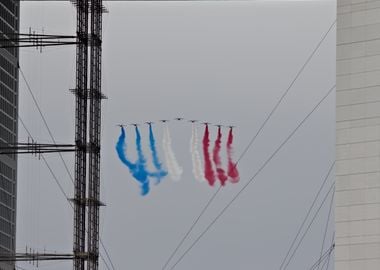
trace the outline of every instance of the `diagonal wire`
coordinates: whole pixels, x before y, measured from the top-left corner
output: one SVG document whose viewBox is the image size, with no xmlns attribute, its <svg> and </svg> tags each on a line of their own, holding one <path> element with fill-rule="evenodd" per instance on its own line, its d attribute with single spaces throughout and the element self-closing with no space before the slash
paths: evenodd
<svg viewBox="0 0 380 270">
<path fill-rule="evenodd" d="M 335 193 L 335 183 L 332 183 L 332 184 L 328 192 L 325 196 L 322 202 L 317 210 L 314 215 L 308 226 L 300 239 L 296 247 L 293 251 L 288 261 L 285 265 L 283 269 L 285 270 L 288 266 L 295 255 L 298 249 L 309 230 L 314 222 L 318 214 L 331 191 L 333 191 L 331 198 L 331 201 L 333 201 Z"/>
<path fill-rule="evenodd" d="M 334 244 L 335 238 L 335 231 L 334 231 L 331 242 L 335 249 L 335 242 Z M 330 262 L 331 256 L 329 256 L 325 270 L 328 270 Z"/>
<path fill-rule="evenodd" d="M 318 50 L 332 29 L 336 23 L 335 19 L 334 22 L 330 25 L 328 29 L 324 34 L 312 52 L 301 67 L 291 82 L 275 105 L 269 113 L 263 122 L 258 130 L 252 138 L 239 157 L 234 166 L 235 168 L 241 160 L 245 155 L 253 144 L 275 112 L 281 104 L 286 96 L 289 92 L 299 77 Z M 221 189 L 220 186 L 207 202 L 205 206 L 192 224 L 186 232 L 172 252 L 167 260 L 161 269 L 162 270 L 166 269 L 167 266 L 175 255 L 184 242 L 188 237 L 200 219 L 214 200 Z"/>
<path fill-rule="evenodd" d="M 327 266 L 326 270 L 328 269 L 329 264 L 331 257 L 331 255 L 335 248 L 335 244 L 334 240 L 335 236 L 335 232 L 334 231 L 332 238 L 331 245 L 330 243 L 330 248 L 324 253 L 323 254 L 313 265 L 309 270 L 315 270 L 316 267 L 321 264 L 322 261 L 325 260 L 323 263 L 322 268 L 323 270 L 324 266 Z M 327 253 L 327 259 L 325 258 L 322 259 L 322 257 L 325 257 L 326 255 Z"/>
<path fill-rule="evenodd" d="M 325 227 L 323 240 L 322 243 L 320 254 L 320 256 L 322 255 L 324 246 L 325 244 L 327 234 L 329 226 L 331 214 L 332 212 L 333 201 L 334 201 L 332 196 L 332 199 L 330 203 L 329 210 Z M 321 265 L 318 265 L 318 270 L 323 269 L 325 263 L 324 263 L 321 268 Z"/>
<path fill-rule="evenodd" d="M 288 87 L 282 95 L 271 111 L 266 118 L 258 130 L 242 153 L 237 161 L 237 163 L 240 161 L 247 152 L 256 139 L 272 116 L 284 99 L 294 85 L 297 80 L 313 57 L 320 47 L 336 23 L 335 19 L 333 23 L 332 23 L 319 42 L 302 66 Z"/>
<path fill-rule="evenodd" d="M 312 210 L 318 199 L 320 194 L 328 180 L 332 170 L 334 167 L 336 162 L 334 161 L 332 165 L 330 167 L 316 195 L 315 196 L 313 201 L 307 212 L 306 216 L 304 217 L 303 221 L 298 229 L 297 233 L 292 242 L 279 268 L 281 270 L 288 257 L 296 242 L 304 226 L 310 215 Z"/>
<path fill-rule="evenodd" d="M 41 157 L 52 176 L 59 188 L 61 192 L 64 196 L 67 200 L 68 198 L 68 196 L 64 190 L 57 177 L 53 171 L 50 165 L 45 158 L 45 156 L 41 154 Z M 19 114 L 18 117 L 18 118 L 30 138 L 33 139 L 33 137 L 29 130 L 26 126 L 24 122 L 20 116 Z M 69 203 L 72 208 L 72 205 L 69 200 Z"/>
<path fill-rule="evenodd" d="M 327 265 L 325 264 L 330 260 L 330 256 L 333 251 L 335 247 L 335 245 L 333 242 L 330 247 L 323 253 L 322 251 L 322 253 L 318 260 L 308 269 L 311 270 L 315 270 L 323 261 L 323 265 Z"/>
<path fill-rule="evenodd" d="M 332 251 L 328 254 L 328 255 L 325 261 L 321 264 L 320 265 L 322 266 L 322 270 L 325 266 L 327 266 L 329 262 L 331 257 Z"/>
<path fill-rule="evenodd" d="M 199 241 L 210 229 L 219 219 L 226 211 L 236 200 L 242 193 L 256 178 L 261 172 L 277 154 L 287 143 L 299 129 L 319 107 L 326 98 L 332 93 L 335 88 L 335 84 L 313 108 L 306 116 L 288 136 L 270 156 L 249 180 L 239 191 L 232 199 L 219 213 L 206 228 L 195 240 L 190 246 L 179 258 L 175 263 L 170 269 L 174 269 L 182 260 L 188 253 Z"/>
<path fill-rule="evenodd" d="M 171 260 L 174 256 L 192 231 L 193 229 L 199 221 L 200 219 L 208 208 L 219 192 L 221 188 L 221 186 L 219 186 L 219 187 L 216 191 L 208 201 L 205 206 L 202 210 L 198 216 L 187 231 L 183 237 L 169 257 L 162 268 L 162 270 L 164 270 L 170 262 Z"/>
<path fill-rule="evenodd" d="M 52 169 L 50 165 L 45 158 L 44 155 L 41 155 L 41 157 L 49 171 L 59 188 L 61 192 L 69 204 L 72 209 L 73 209 L 73 206 L 67 194 L 64 190 L 57 177 Z M 29 130 L 26 126 L 24 122 L 20 116 L 18 115 L 19 120 L 24 128 L 25 130 L 32 139 L 33 139 L 33 137 Z M 111 269 L 105 259 L 101 253 L 99 255 L 105 265 L 108 270 L 112 270 Z M 112 262 L 109 257 L 109 255 L 101 240 L 100 240 L 107 257 L 111 263 L 112 264 Z M 112 269 L 115 270 L 115 269 L 112 265 Z"/>
<path fill-rule="evenodd" d="M 20 66 L 18 66 L 20 73 L 26 85 L 29 92 L 38 111 L 49 134 L 49 135 L 52 140 L 54 144 L 57 144 L 53 135 L 50 129 L 46 119 L 31 88 L 25 76 L 25 75 Z M 72 183 L 74 184 L 74 180 L 68 168 L 67 164 L 63 158 L 62 154 L 60 153 L 58 153 L 62 161 L 66 171 L 70 178 Z"/>
<path fill-rule="evenodd" d="M 55 143 L 56 144 L 55 138 L 54 137 L 50 129 L 46 119 L 41 109 L 28 81 L 27 80 L 25 75 L 22 70 L 20 66 L 19 67 L 20 74 L 21 74 L 29 92 L 37 109 L 50 136 L 54 144 Z M 71 174 L 66 162 L 63 157 L 61 153 L 58 152 L 58 153 L 67 173 L 72 183 L 74 184 L 74 180 L 72 175 Z M 100 243 L 106 254 L 106 256 L 111 264 L 113 270 L 115 270 L 115 268 L 108 252 L 101 238 L 100 239 Z M 62 188 L 62 187 L 56 179 L 57 184 L 58 184 L 60 189 L 64 192 Z M 43 156 L 43 159 L 46 165 L 46 161 L 44 157 Z M 23 122 L 22 123 L 25 129 L 26 128 Z M 22 121 L 20 117 L 18 118 Z"/>
</svg>

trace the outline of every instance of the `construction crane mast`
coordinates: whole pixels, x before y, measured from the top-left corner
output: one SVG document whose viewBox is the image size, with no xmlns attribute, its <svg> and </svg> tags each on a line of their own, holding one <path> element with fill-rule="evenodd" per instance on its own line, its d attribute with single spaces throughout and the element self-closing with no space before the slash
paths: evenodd
<svg viewBox="0 0 380 270">
<path fill-rule="evenodd" d="M 99 248 L 99 229 L 100 185 L 100 137 L 101 115 L 101 63 L 102 41 L 102 15 L 103 9 L 102 0 L 77 0 L 72 2 L 76 5 L 77 15 L 77 38 L 76 61 L 76 87 L 74 90 L 76 102 L 75 121 L 75 142 L 77 150 L 75 157 L 74 217 L 74 243 L 73 247 L 74 257 L 74 270 L 84 270 L 87 262 L 87 270 L 98 270 Z M 90 50 L 90 60 L 89 57 L 89 48 Z M 87 166 L 88 168 L 88 178 L 87 175 Z"/>
<path fill-rule="evenodd" d="M 88 89 L 87 85 L 88 75 L 88 28 L 89 6 L 88 0 L 79 0 L 75 2 L 77 11 L 77 40 L 78 42 L 76 50 L 76 78 L 75 97 L 76 101 L 75 116 L 75 142 L 77 150 L 75 156 L 75 169 L 74 197 L 73 201 L 74 205 L 74 237 L 73 241 L 74 263 L 74 270 L 84 270 L 86 255 L 86 207 L 87 203 L 86 196 L 86 177 L 87 169 L 86 165 L 87 145 L 87 107 Z"/>
<path fill-rule="evenodd" d="M 103 96 L 101 90 L 101 68 L 102 46 L 102 13 L 103 11 L 102 0 L 92 0 L 91 9 L 91 33 L 90 76 L 90 108 L 89 131 L 89 143 L 90 147 L 89 156 L 89 178 L 88 197 L 89 201 L 88 222 L 88 251 L 89 255 L 87 267 L 88 270 L 98 270 L 99 246 L 99 208 L 101 204 L 100 201 L 100 143 L 101 121 L 101 101 Z"/>
</svg>

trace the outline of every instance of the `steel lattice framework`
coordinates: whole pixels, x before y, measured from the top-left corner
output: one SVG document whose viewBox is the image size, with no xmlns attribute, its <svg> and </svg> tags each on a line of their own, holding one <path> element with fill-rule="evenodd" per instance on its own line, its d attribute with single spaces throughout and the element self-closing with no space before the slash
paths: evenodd
<svg viewBox="0 0 380 270">
<path fill-rule="evenodd" d="M 89 153 L 89 178 L 88 197 L 89 201 L 88 222 L 88 251 L 89 255 L 87 267 L 88 270 L 98 270 L 99 244 L 99 228 L 100 184 L 100 142 L 101 120 L 101 102 L 102 98 L 101 87 L 101 67 L 102 45 L 102 0 L 92 0 L 91 9 L 91 38 L 90 71 L 90 108 L 89 131 L 89 143 L 91 151 Z"/>
<path fill-rule="evenodd" d="M 101 114 L 101 62 L 102 40 L 102 15 L 103 9 L 102 0 L 78 0 L 74 2 L 77 10 L 77 37 L 76 66 L 76 87 L 75 91 L 76 101 L 76 109 L 75 116 L 76 120 L 75 137 L 77 150 L 75 158 L 75 180 L 74 203 L 74 244 L 73 249 L 75 257 L 74 262 L 74 270 L 84 270 L 87 259 L 87 270 L 98 270 L 99 246 L 99 208 L 101 204 L 99 200 L 100 196 L 100 136 Z M 86 175 L 87 169 L 87 153 L 88 155 L 88 179 Z M 88 50 L 90 45 L 90 59 L 88 59 Z M 89 133 L 89 142 L 87 142 L 87 133 Z M 91 24 L 89 37 L 89 20 Z M 88 78 L 90 87 L 88 90 Z M 86 213 L 87 215 L 87 227 L 86 224 Z M 87 240 L 87 250 L 86 247 L 86 238 Z M 89 69 L 88 60 L 90 64 Z"/>
<path fill-rule="evenodd" d="M 76 2 L 77 14 L 77 41 L 78 43 L 76 51 L 76 102 L 75 117 L 76 121 L 75 126 L 75 143 L 78 150 L 75 155 L 75 165 L 74 210 L 74 237 L 73 250 L 75 258 L 74 261 L 74 270 L 84 270 L 86 254 L 85 249 L 86 245 L 85 241 L 86 225 L 86 166 L 87 121 L 87 91 L 88 69 L 88 25 L 89 7 L 88 0 L 80 0 Z"/>
</svg>

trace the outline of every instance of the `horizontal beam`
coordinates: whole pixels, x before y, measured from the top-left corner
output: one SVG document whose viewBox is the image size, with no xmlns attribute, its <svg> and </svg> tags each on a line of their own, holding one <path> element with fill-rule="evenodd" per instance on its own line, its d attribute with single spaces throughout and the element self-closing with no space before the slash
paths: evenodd
<svg viewBox="0 0 380 270">
<path fill-rule="evenodd" d="M 0 48 L 27 48 L 32 47 L 39 48 L 44 47 L 61 46 L 74 45 L 79 43 L 77 42 L 61 42 L 59 43 L 51 43 L 39 45 L 30 44 L 24 45 L 20 44 L 20 45 L 11 45 L 1 46 L 0 44 Z"/>
</svg>

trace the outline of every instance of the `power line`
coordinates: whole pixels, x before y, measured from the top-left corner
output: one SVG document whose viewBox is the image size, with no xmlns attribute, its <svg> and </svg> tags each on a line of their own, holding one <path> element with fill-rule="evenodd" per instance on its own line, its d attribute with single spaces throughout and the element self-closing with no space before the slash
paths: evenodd
<svg viewBox="0 0 380 270">
<path fill-rule="evenodd" d="M 61 192 L 62 193 L 72 209 L 73 209 L 73 206 L 68 196 L 64 190 L 57 177 L 49 164 L 43 154 L 41 157 L 49 171 L 59 188 Z M 115 270 L 114 266 L 107 250 L 101 239 L 100 238 L 101 247 L 102 245 L 104 252 L 105 250 L 106 255 L 112 266 L 112 269 Z M 27 133 L 29 137 L 33 139 L 33 137 L 29 130 L 26 126 L 24 122 L 20 116 L 18 115 L 19 120 L 23 127 Z M 100 252 L 100 257 L 108 270 L 112 270 L 111 269 L 105 259 L 101 253 Z"/>
<path fill-rule="evenodd" d="M 20 66 L 18 65 L 19 70 L 30 94 L 37 109 L 49 134 L 49 135 L 52 140 L 54 144 L 57 144 L 53 135 L 50 129 L 46 119 L 41 109 L 33 92 Z M 73 176 L 71 174 L 68 168 L 67 164 L 63 158 L 62 154 L 60 153 L 58 153 L 60 157 L 61 161 L 62 161 L 66 171 L 70 178 L 72 183 L 74 184 Z"/>
<path fill-rule="evenodd" d="M 313 108 L 306 116 L 288 136 L 270 156 L 242 188 L 238 192 L 232 199 L 220 212 L 190 246 L 180 257 L 170 269 L 174 269 L 178 264 L 186 255 L 199 241 L 210 229 L 242 193 L 256 178 L 261 172 L 277 154 L 283 147 L 293 136 L 298 130 L 309 118 L 313 113 L 332 92 L 335 88 L 335 84 Z"/>
<path fill-rule="evenodd" d="M 274 113 L 278 108 L 295 83 L 313 57 L 320 47 L 336 23 L 336 19 L 330 26 L 319 42 L 302 66 L 288 87 L 282 95 L 271 111 L 266 118 L 258 130 L 242 153 L 237 161 L 237 163 L 242 159 L 258 136 L 271 118 Z"/>
<path fill-rule="evenodd" d="M 324 34 L 312 52 L 301 67 L 291 82 L 275 105 L 269 113 L 260 127 L 248 144 L 245 148 L 235 164 L 234 167 L 236 167 L 241 160 L 245 155 L 253 144 L 275 112 L 281 104 L 284 99 L 294 85 L 297 80 L 306 67 L 318 50 L 330 32 L 333 27 L 336 23 L 335 19 L 334 22 L 329 26 L 328 30 Z M 211 197 L 207 202 L 205 206 L 192 224 L 181 239 L 170 255 L 161 269 L 164 270 L 171 260 L 175 255 L 184 242 L 190 234 L 196 225 L 212 203 L 221 189 L 220 186 L 215 193 Z"/>
<path fill-rule="evenodd" d="M 327 261 L 327 264 L 325 270 L 328 270 L 330 262 L 331 256 L 331 252 L 330 255 Z M 335 238 L 335 230 L 334 232 L 331 240 L 331 244 L 334 244 Z M 335 244 L 334 247 L 335 249 Z"/>
<path fill-rule="evenodd" d="M 53 135 L 50 129 L 46 119 L 41 109 L 28 81 L 20 66 L 18 66 L 19 69 L 25 83 L 29 92 L 32 97 L 34 103 L 37 108 L 50 137 L 55 145 L 56 144 L 57 144 Z M 62 154 L 59 151 L 58 153 L 67 173 L 72 183 L 74 184 L 74 180 L 69 170 L 66 162 L 63 158 Z M 106 256 L 111 264 L 113 270 L 115 270 L 115 268 L 108 251 L 103 242 L 101 238 L 99 238 L 100 244 L 106 254 Z M 68 197 L 61 186 L 56 178 L 56 183 L 57 183 L 67 199 L 68 199 Z M 19 117 L 20 120 L 25 129 L 26 130 L 27 130 L 25 125 Z M 46 160 L 42 155 L 42 158 L 46 165 Z M 32 137 L 29 132 L 30 131 L 27 131 L 30 137 L 32 138 Z M 50 166 L 48 166 L 49 170 L 51 170 Z M 71 204 L 70 205 L 73 207 Z"/>
<path fill-rule="evenodd" d="M 324 235 L 321 248 L 320 255 L 320 256 L 322 255 L 324 246 L 326 239 L 327 234 L 330 221 L 331 213 L 332 213 L 332 209 L 334 198 L 334 193 L 333 195 L 330 203 L 327 219 L 325 227 L 324 234 Z M 318 267 L 318 270 L 320 270 L 320 264 Z M 323 264 L 322 268 L 322 270 L 324 266 Z"/>
<path fill-rule="evenodd" d="M 192 231 L 193 229 L 196 225 L 216 196 L 220 190 L 221 188 L 221 186 L 219 186 L 219 187 L 215 193 L 213 195 L 208 201 L 205 206 L 202 210 L 198 216 L 187 231 L 185 235 L 183 236 L 181 240 L 177 245 L 176 247 L 167 260 L 162 268 L 162 270 L 164 270 L 170 262 L 171 260 L 177 252 L 178 250 L 187 238 Z"/>
<path fill-rule="evenodd" d="M 101 237 L 99 237 L 99 240 L 102 247 L 110 263 L 113 270 L 115 270 L 115 268 L 113 262 L 110 257 L 109 253 L 103 242 Z M 105 264 L 106 264 L 106 263 L 102 255 L 100 254 L 99 254 Z M 107 268 L 108 269 L 109 269 L 108 265 Z"/>
<path fill-rule="evenodd" d="M 327 259 L 325 259 L 325 261 L 323 263 L 321 268 L 323 269 L 326 265 L 328 269 L 329 261 L 330 261 L 332 252 L 331 251 L 328 255 Z"/>
<path fill-rule="evenodd" d="M 321 262 L 325 261 L 324 264 L 325 266 L 326 261 L 329 261 L 330 257 L 331 254 L 335 247 L 335 244 L 333 243 L 320 257 L 310 268 L 309 270 L 315 270 L 321 263 Z"/>
<path fill-rule="evenodd" d="M 330 167 L 316 195 L 315 196 L 313 201 L 307 212 L 306 216 L 304 217 L 303 221 L 298 229 L 298 230 L 295 237 L 294 237 L 292 242 L 279 268 L 281 270 L 288 257 L 302 230 L 302 229 L 304 226 L 309 217 L 314 206 L 318 199 L 320 194 L 328 180 L 332 170 L 334 168 L 336 161 L 334 161 Z"/>
<path fill-rule="evenodd" d="M 45 164 L 52 176 L 59 188 L 61 192 L 64 196 L 67 201 L 68 197 L 62 186 L 59 182 L 59 181 L 57 177 L 53 171 L 50 165 L 45 158 L 44 155 L 41 155 L 41 157 Z M 19 114 L 18 117 L 18 118 L 23 127 L 27 133 L 29 137 L 33 139 L 33 137 L 29 130 L 26 126 L 24 122 L 20 116 Z M 70 206 L 72 207 L 71 203 L 69 201 Z"/>
<path fill-rule="evenodd" d="M 335 193 L 335 183 L 332 183 L 329 190 L 322 201 L 320 205 L 309 224 L 299 241 L 296 247 L 293 251 L 293 252 L 289 258 L 288 262 L 285 265 L 283 269 L 285 270 L 288 266 L 295 255 L 298 249 L 309 230 L 313 224 L 318 214 L 325 202 L 328 197 L 332 190 L 333 191 L 331 199 L 331 201 L 333 201 Z"/>
</svg>

